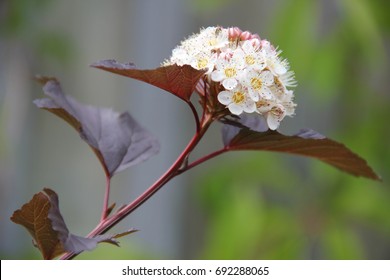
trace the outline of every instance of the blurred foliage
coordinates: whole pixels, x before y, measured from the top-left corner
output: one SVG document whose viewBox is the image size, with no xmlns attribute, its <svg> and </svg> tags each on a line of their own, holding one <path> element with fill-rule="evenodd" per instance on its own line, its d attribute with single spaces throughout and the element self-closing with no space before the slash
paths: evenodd
<svg viewBox="0 0 390 280">
<path fill-rule="evenodd" d="M 213 1 L 205 0 L 198 0 L 196 1 L 190 1 L 191 7 L 191 9 L 195 10 L 195 11 L 211 13 L 215 12 L 219 9 L 224 5 L 229 5 L 234 0 L 211 0 Z"/>
<path fill-rule="evenodd" d="M 389 39 L 390 18 L 386 14 L 390 7 L 387 1 L 354 0 L 327 1 L 298 0 L 285 2 L 275 9 L 280 14 L 272 19 L 275 27 L 269 39 L 282 47 L 284 56 L 289 59 L 299 84 L 295 94 L 303 101 L 298 106 L 309 106 L 302 95 L 310 93 L 310 102 L 315 102 L 319 110 L 328 111 L 330 137 L 340 141 L 365 158 L 383 178 L 383 183 L 352 177 L 313 160 L 267 153 L 245 153 L 244 157 L 229 154 L 223 163 L 207 170 L 199 183 L 198 196 L 207 220 L 204 249 L 199 250 L 199 257 L 209 259 L 390 259 L 390 198 L 389 179 L 390 154 L 389 145 L 390 131 L 387 126 L 389 112 L 388 54 L 385 45 Z"/>
<path fill-rule="evenodd" d="M 45 61 L 58 62 L 62 64 L 70 62 L 74 52 L 72 42 L 67 36 L 65 32 L 59 31 L 57 27 L 49 25 L 44 22 L 44 16 L 48 11 L 53 0 L 4 0 L 0 2 L 0 36 L 12 43 L 13 41 L 19 44 L 29 48 L 27 53 L 33 54 L 34 57 L 39 58 Z"/>
<path fill-rule="evenodd" d="M 0 32 L 6 35 L 11 36 L 19 35 L 24 34 L 29 30 L 30 25 L 39 15 L 41 11 L 42 13 L 47 5 L 51 0 L 11 0 L 13 1 L 6 0 L 2 0 L 0 4 L 2 11 L 1 23 L 0 28 Z"/>
<path fill-rule="evenodd" d="M 37 83 L 31 78 L 49 65 L 58 64 L 63 67 L 72 62 L 74 51 L 72 42 L 63 31 L 59 29 L 60 23 L 49 24 L 48 17 L 53 0 L 0 0 L 0 58 L 2 63 L 0 67 L 0 185 L 3 210 L 7 210 L 8 204 L 5 200 L 14 199 L 13 194 L 18 192 L 19 184 L 26 179 L 31 168 L 24 165 L 29 161 L 32 150 L 36 148 L 34 144 L 34 137 L 30 134 L 34 126 L 29 110 L 32 98 L 30 94 Z M 20 250 L 23 242 L 15 239 L 14 235 L 7 244 L 16 244 L 12 250 L 7 250 L 10 246 L 5 243 L 0 249 L 0 258 L 29 259 L 41 259 L 39 253 L 32 245 Z M 12 232 L 12 227 L 2 225 L 2 236 Z M 0 222 L 10 223 L 8 213 L 3 213 Z M 25 235 L 27 243 L 31 238 Z"/>
</svg>

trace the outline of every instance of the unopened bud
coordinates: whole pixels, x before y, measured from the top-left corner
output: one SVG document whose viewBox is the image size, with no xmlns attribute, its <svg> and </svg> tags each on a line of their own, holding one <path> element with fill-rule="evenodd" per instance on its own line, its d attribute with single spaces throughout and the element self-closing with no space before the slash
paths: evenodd
<svg viewBox="0 0 390 280">
<path fill-rule="evenodd" d="M 248 40 L 252 38 L 252 34 L 248 31 L 245 31 L 241 33 L 240 36 L 240 40 L 244 41 L 247 40 Z"/>
<path fill-rule="evenodd" d="M 259 39 L 255 38 L 250 40 L 252 45 L 254 48 L 255 49 L 259 49 L 261 46 L 261 41 Z"/>
<path fill-rule="evenodd" d="M 260 46 L 261 48 L 274 50 L 274 48 L 269 41 L 263 39 L 263 40 L 260 41 Z"/>
<path fill-rule="evenodd" d="M 239 38 L 242 32 L 242 30 L 240 28 L 236 27 L 231 27 L 229 28 L 228 29 L 228 36 L 230 41 L 234 41 L 238 38 Z"/>
</svg>

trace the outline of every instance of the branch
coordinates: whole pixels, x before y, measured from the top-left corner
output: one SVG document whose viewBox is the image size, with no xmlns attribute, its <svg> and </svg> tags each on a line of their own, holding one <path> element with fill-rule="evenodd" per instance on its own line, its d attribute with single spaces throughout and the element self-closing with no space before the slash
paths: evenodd
<svg viewBox="0 0 390 280">
<path fill-rule="evenodd" d="M 213 120 L 210 116 L 209 118 L 205 118 L 205 120 L 200 127 L 200 131 L 197 131 L 187 146 L 167 171 L 152 185 L 137 198 L 132 202 L 123 208 L 118 212 L 111 217 L 107 217 L 98 224 L 97 227 L 88 234 L 87 237 L 94 237 L 98 235 L 106 232 L 126 217 L 150 198 L 154 194 L 160 189 L 169 181 L 180 173 L 180 168 L 183 164 L 189 155 L 193 150 L 199 142 L 209 127 Z M 71 259 L 78 255 L 74 253 L 66 253 L 60 259 Z"/>
<path fill-rule="evenodd" d="M 106 181 L 105 192 L 103 201 L 103 205 L 101 217 L 101 222 L 105 220 L 108 214 L 109 194 L 110 196 L 110 177 L 108 176 L 106 176 Z"/>
<path fill-rule="evenodd" d="M 228 151 L 229 150 L 225 147 L 221 149 L 211 153 L 195 161 L 181 169 L 177 172 L 176 176 L 181 174 L 204 162 L 211 159 Z"/>
</svg>

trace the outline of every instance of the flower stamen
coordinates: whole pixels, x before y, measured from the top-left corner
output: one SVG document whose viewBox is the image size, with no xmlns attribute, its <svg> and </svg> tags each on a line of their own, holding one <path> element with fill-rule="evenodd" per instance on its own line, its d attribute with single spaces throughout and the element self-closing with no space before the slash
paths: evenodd
<svg viewBox="0 0 390 280">
<path fill-rule="evenodd" d="M 262 83 L 261 79 L 254 77 L 250 79 L 250 83 L 252 87 L 254 90 L 258 90 L 258 92 L 261 88 L 263 83 Z"/>
<path fill-rule="evenodd" d="M 199 58 L 201 59 L 198 59 L 197 65 L 199 69 L 201 69 L 206 68 L 209 62 L 208 59 L 204 58 Z"/>
<path fill-rule="evenodd" d="M 237 72 L 235 68 L 231 67 L 227 68 L 225 68 L 224 73 L 225 71 L 225 75 L 227 78 L 231 78 L 236 76 Z"/>
<path fill-rule="evenodd" d="M 254 65 L 256 60 L 255 59 L 252 55 L 249 55 L 245 56 L 245 62 L 249 65 Z"/>
<path fill-rule="evenodd" d="M 245 100 L 245 96 L 243 92 L 239 91 L 235 91 L 232 96 L 232 99 L 233 103 L 237 104 L 241 104 Z"/>
</svg>

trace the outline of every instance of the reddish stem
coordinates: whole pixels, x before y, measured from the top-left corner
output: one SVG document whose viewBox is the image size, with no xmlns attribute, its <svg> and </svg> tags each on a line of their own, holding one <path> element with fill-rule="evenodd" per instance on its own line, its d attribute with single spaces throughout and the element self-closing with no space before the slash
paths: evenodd
<svg viewBox="0 0 390 280">
<path fill-rule="evenodd" d="M 201 128 L 200 126 L 200 122 L 198 114 L 195 107 L 194 106 L 192 102 L 187 102 L 187 103 L 191 109 L 192 112 L 195 119 L 196 125 L 196 131 L 199 132 Z"/>
<path fill-rule="evenodd" d="M 213 120 L 211 116 L 209 116 L 202 119 L 202 124 L 200 124 L 200 128 L 193 137 L 187 146 L 167 171 L 152 185 L 148 189 L 132 202 L 123 208 L 118 212 L 111 217 L 107 217 L 103 220 L 101 220 L 97 227 L 88 234 L 87 237 L 94 237 L 98 235 L 106 232 L 126 217 L 146 201 L 172 178 L 181 173 L 180 168 L 186 160 L 188 156 L 199 142 L 207 130 Z M 71 259 L 78 255 L 74 253 L 65 253 L 60 259 Z"/>
<path fill-rule="evenodd" d="M 110 191 L 110 179 L 112 179 L 108 176 L 106 176 L 106 181 L 105 192 L 103 202 L 103 207 L 100 221 L 102 222 L 103 221 L 106 219 L 108 212 L 109 197 Z"/>
<path fill-rule="evenodd" d="M 217 156 L 223 153 L 228 151 L 229 150 L 225 147 L 221 149 L 211 153 L 195 161 L 181 169 L 177 172 L 176 176 L 187 171 L 200 164 Z"/>
</svg>

